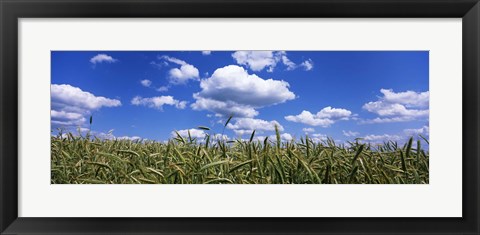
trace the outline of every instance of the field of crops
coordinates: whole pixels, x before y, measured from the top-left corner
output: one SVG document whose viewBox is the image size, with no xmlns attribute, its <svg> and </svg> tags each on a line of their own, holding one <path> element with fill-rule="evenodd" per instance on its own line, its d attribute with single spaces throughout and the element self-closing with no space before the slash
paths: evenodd
<svg viewBox="0 0 480 235">
<path fill-rule="evenodd" d="M 415 140 L 411 137 L 405 145 L 400 146 L 393 142 L 376 145 L 363 144 L 357 140 L 340 145 L 330 139 L 322 143 L 315 143 L 306 136 L 296 141 L 282 142 L 278 130 L 275 139 L 266 138 L 264 141 L 254 140 L 254 132 L 249 140 L 224 141 L 212 138 L 208 135 L 202 140 L 178 135 L 165 143 L 150 141 L 112 140 L 104 140 L 89 136 L 75 136 L 71 134 L 51 136 L 51 184 L 58 184 L 429 184 L 429 152 L 422 149 L 422 144 L 429 144 L 426 139 Z"/>
</svg>

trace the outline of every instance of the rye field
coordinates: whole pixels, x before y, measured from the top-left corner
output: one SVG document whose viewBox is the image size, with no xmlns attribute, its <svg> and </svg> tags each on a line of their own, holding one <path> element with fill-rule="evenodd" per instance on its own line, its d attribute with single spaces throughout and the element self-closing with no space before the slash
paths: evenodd
<svg viewBox="0 0 480 235">
<path fill-rule="evenodd" d="M 216 139 L 208 135 L 202 140 L 178 135 L 167 142 L 144 141 L 140 140 L 100 139 L 90 135 L 76 136 L 71 133 L 51 137 L 51 184 L 57 184 L 429 184 L 429 152 L 421 147 L 429 142 L 424 138 L 415 139 L 411 137 L 403 146 L 391 141 L 378 145 L 363 143 L 358 139 L 342 144 L 336 144 L 331 138 L 319 143 L 305 136 L 295 141 L 286 142 L 281 140 L 278 129 L 275 138 L 267 138 L 262 141 L 254 139 L 254 131 L 248 140 L 239 139 L 231 141 Z"/>
</svg>

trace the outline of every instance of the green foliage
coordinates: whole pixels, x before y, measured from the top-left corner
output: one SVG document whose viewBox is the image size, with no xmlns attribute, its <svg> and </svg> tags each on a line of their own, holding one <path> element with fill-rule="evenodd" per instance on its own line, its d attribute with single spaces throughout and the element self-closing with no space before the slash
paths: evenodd
<svg viewBox="0 0 480 235">
<path fill-rule="evenodd" d="M 208 135 L 202 140 L 190 137 L 186 138 L 179 135 L 165 143 L 151 141 L 111 140 L 103 140 L 89 136 L 75 136 L 70 133 L 51 137 L 51 184 L 58 184 L 323 184 L 429 184 L 429 152 L 421 148 L 422 137 L 415 146 L 412 138 L 402 147 L 393 141 L 376 146 L 351 142 L 347 145 L 337 145 L 331 138 L 322 143 L 317 143 L 306 137 L 297 142 L 282 142 L 277 128 L 275 140 L 254 141 L 254 132 L 247 141 L 238 139 L 234 141 L 216 140 Z"/>
</svg>

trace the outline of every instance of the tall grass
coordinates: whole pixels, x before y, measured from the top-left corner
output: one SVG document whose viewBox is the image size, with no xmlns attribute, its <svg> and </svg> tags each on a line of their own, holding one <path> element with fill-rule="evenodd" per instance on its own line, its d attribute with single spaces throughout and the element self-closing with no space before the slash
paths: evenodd
<svg viewBox="0 0 480 235">
<path fill-rule="evenodd" d="M 278 129 L 275 140 L 265 139 L 264 141 L 254 140 L 254 132 L 248 140 L 229 141 L 217 139 L 209 135 L 200 140 L 190 136 L 184 137 L 179 135 L 165 143 L 150 141 L 112 140 L 104 140 L 89 136 L 59 135 L 51 137 L 51 183 L 56 184 L 429 184 L 429 156 L 428 151 L 423 150 L 421 142 L 427 140 L 415 140 L 411 138 L 401 147 L 395 142 L 389 142 L 376 146 L 361 143 L 357 140 L 343 144 L 336 144 L 331 138 L 322 143 L 317 143 L 305 136 L 298 141 L 282 142 Z"/>
</svg>

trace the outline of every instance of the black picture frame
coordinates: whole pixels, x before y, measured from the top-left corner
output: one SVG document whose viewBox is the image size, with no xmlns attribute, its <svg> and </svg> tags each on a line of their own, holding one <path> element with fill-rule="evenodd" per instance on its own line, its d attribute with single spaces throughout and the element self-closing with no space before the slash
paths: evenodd
<svg viewBox="0 0 480 235">
<path fill-rule="evenodd" d="M 479 107 L 480 7 L 478 0 L 292 0 L 146 0 L 139 1 L 129 0 L 109 1 L 105 0 L 0 0 L 1 25 L 0 30 L 1 45 L 0 72 L 0 230 L 1 234 L 85 234 L 193 234 L 197 233 L 208 234 L 367 234 L 479 234 L 479 145 Z M 457 218 L 32 218 L 18 217 L 17 209 L 18 199 L 18 83 L 18 18 L 39 18 L 62 17 L 72 18 L 164 17 L 288 17 L 346 17 L 427 18 L 462 18 L 463 61 L 462 94 L 463 179 L 463 218 Z M 42 199 L 38 197 L 38 203 L 42 203 Z"/>
</svg>

